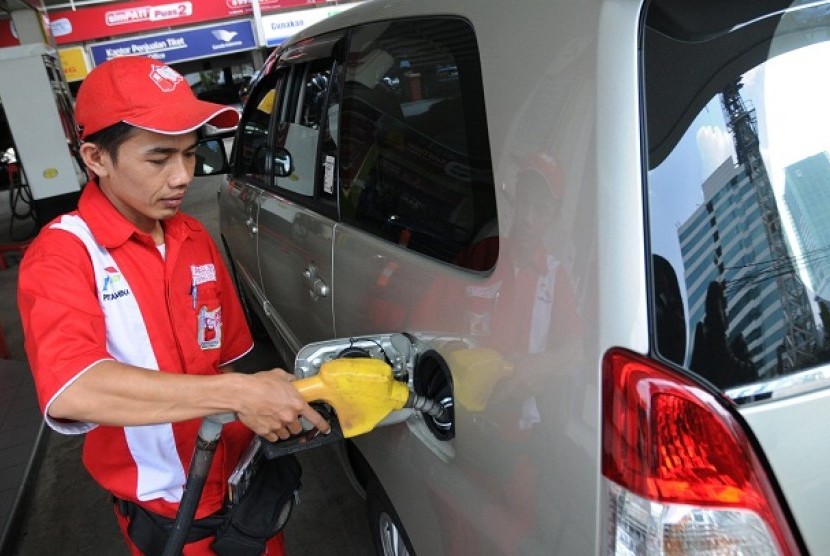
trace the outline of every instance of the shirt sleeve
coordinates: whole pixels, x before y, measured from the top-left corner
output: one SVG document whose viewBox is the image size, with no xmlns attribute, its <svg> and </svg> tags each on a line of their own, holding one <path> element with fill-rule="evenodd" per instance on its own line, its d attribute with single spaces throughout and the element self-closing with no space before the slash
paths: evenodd
<svg viewBox="0 0 830 556">
<path fill-rule="evenodd" d="M 241 358 L 253 349 L 254 341 L 248 325 L 247 320 L 236 290 L 234 282 L 221 255 L 212 240 L 211 248 L 219 286 L 221 294 L 223 338 L 220 362 L 220 367 L 229 364 Z"/>
<path fill-rule="evenodd" d="M 67 232 L 45 229 L 27 250 L 19 270 L 17 299 L 24 335 L 24 345 L 33 375 L 40 406 L 50 426 L 63 433 L 81 433 L 92 428 L 92 424 L 55 421 L 48 417 L 48 406 L 66 387 L 97 362 L 112 359 L 106 348 L 106 336 L 104 318 L 98 302 L 92 266 L 85 248 L 80 241 Z"/>
</svg>

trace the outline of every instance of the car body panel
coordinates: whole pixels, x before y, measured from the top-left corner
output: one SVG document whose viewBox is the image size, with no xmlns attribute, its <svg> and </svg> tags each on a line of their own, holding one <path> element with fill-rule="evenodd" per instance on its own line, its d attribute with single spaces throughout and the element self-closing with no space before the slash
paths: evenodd
<svg viewBox="0 0 830 556">
<path fill-rule="evenodd" d="M 471 408 L 456 402 L 456 434 L 452 461 L 444 461 L 412 428 L 398 425 L 355 440 L 394 503 L 418 553 L 586 553 L 598 548 L 599 452 L 599 376 L 602 338 L 608 334 L 629 347 L 647 347 L 644 306 L 645 284 L 636 250 L 607 251 L 609 268 L 617 267 L 608 279 L 618 285 L 627 275 L 641 296 L 607 299 L 606 310 L 616 315 L 627 306 L 631 319 L 597 318 L 603 308 L 583 290 L 567 294 L 573 305 L 561 319 L 575 334 L 560 333 L 550 345 L 529 347 L 525 337 L 486 330 L 487 296 L 501 296 L 498 303 L 510 303 L 503 276 L 512 272 L 508 242 L 502 242 L 498 266 L 490 273 L 469 273 L 374 238 L 343 225 L 337 229 L 334 252 L 336 337 L 359 336 L 374 332 L 402 331 L 424 340 L 448 359 L 456 347 L 446 338 L 475 336 L 476 344 L 498 351 L 514 369 L 508 378 L 478 377 L 476 369 L 451 369 L 457 389 L 490 390 L 494 401 L 471 400 Z M 632 88 L 626 100 L 617 99 L 596 116 L 597 26 L 601 16 L 599 3 L 572 4 L 567 18 L 549 4 L 536 3 L 524 18 L 505 4 L 488 6 L 488 17 L 479 17 L 477 6 L 456 3 L 451 10 L 473 22 L 478 35 L 494 169 L 500 225 L 508 229 L 517 218 L 516 188 L 541 183 L 561 197 L 554 242 L 547 254 L 561 289 L 569 282 L 595 287 L 600 260 L 596 219 L 595 120 L 603 115 L 611 116 L 627 103 L 619 133 L 633 137 L 637 135 L 636 32 L 624 37 L 629 62 L 606 77 L 611 83 L 627 70 Z M 634 246 L 643 238 L 639 169 L 621 155 L 614 160 L 625 166 L 633 179 L 622 189 L 619 168 L 610 168 L 607 191 L 617 194 L 624 208 L 619 219 L 605 223 L 617 242 L 626 235 Z M 481 39 L 499 34 L 506 19 L 528 32 L 497 43 Z M 535 30 L 548 29 L 549 49 L 534 49 Z M 412 8 L 391 2 L 377 13 L 408 12 Z M 458 296 L 477 304 L 459 317 Z M 504 328 L 528 330 L 522 316 Z M 636 22 L 639 8 L 632 2 L 627 17 Z M 558 109 L 540 113 L 533 109 L 545 103 Z M 610 52 L 622 49 L 620 43 L 606 45 Z M 430 5 L 418 5 L 416 12 L 429 11 Z M 532 194 L 524 203 L 537 203 Z M 636 139 L 630 149 L 638 153 Z M 550 17 L 539 17 L 547 9 Z"/>
<path fill-rule="evenodd" d="M 270 192 L 261 195 L 259 250 L 263 289 L 274 307 L 292 351 L 312 341 L 404 332 L 447 360 L 455 393 L 455 438 L 438 442 L 417 416 L 354 440 L 395 507 L 418 554 L 603 554 L 608 541 L 602 538 L 601 362 L 608 349 L 620 347 L 645 355 L 654 355 L 654 322 L 650 289 L 645 146 L 641 57 L 643 5 L 639 0 L 527 1 L 520 8 L 505 2 L 419 0 L 415 2 L 372 0 L 303 31 L 286 43 L 286 47 L 318 34 L 371 22 L 432 15 L 458 17 L 469 21 L 477 36 L 499 226 L 499 259 L 490 271 L 472 271 L 441 261 L 314 212 Z M 805 389 L 785 398 L 742 405 L 697 376 L 702 386 L 742 413 L 809 548 L 817 554 L 830 551 L 830 532 L 820 519 L 827 514 L 830 485 L 821 471 L 830 456 L 823 416 L 830 414 L 829 390 Z M 555 198 L 542 248 L 533 253 L 535 274 L 521 274 L 525 217 Z M 314 301 L 299 275 L 313 263 L 332 292 Z M 230 251 L 245 243 L 238 233 Z M 245 208 L 226 204 L 223 213 Z M 241 227 L 239 217 L 228 226 Z"/>
<path fill-rule="evenodd" d="M 827 466 L 830 461 L 830 432 L 825 424 L 830 417 L 830 390 L 826 389 L 743 408 L 741 412 L 763 449 L 772 470 L 797 521 L 799 529 L 812 554 L 824 554 L 830 552 L 830 533 L 826 525 L 825 516 L 830 515 L 830 478 L 826 472 Z"/>
<path fill-rule="evenodd" d="M 233 246 L 231 263 L 237 280 L 251 291 L 259 294 L 256 298 L 260 304 L 263 298 L 260 287 L 261 282 L 257 252 L 257 225 L 259 205 L 259 198 L 261 190 L 242 180 L 237 180 L 230 178 L 224 184 L 220 193 L 220 211 L 223 216 L 220 221 L 221 234 L 227 245 Z"/>
<path fill-rule="evenodd" d="M 312 282 L 319 279 L 327 288 L 332 282 L 332 221 L 271 192 L 263 192 L 261 197 L 259 247 L 260 259 L 263 275 L 268 277 L 262 283 L 262 288 L 271 306 L 268 316 L 274 321 L 292 350 L 296 352 L 302 345 L 330 337 L 334 331 L 332 315 L 332 294 L 315 295 Z"/>
</svg>

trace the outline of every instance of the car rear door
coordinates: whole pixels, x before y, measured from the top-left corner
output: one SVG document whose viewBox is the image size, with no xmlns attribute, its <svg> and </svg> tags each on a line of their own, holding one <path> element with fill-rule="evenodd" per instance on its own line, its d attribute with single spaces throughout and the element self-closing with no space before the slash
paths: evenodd
<svg viewBox="0 0 830 556">
<path fill-rule="evenodd" d="M 274 147 L 278 153 L 283 148 L 290 156 L 293 168 L 289 176 L 277 178 L 262 191 L 258 223 L 258 256 L 263 278 L 262 287 L 265 297 L 265 313 L 282 337 L 291 352 L 296 352 L 302 345 L 329 337 L 333 334 L 332 297 L 332 241 L 337 212 L 332 163 L 335 146 L 330 136 L 328 103 L 337 104 L 331 91 L 332 75 L 337 69 L 334 57 L 341 35 L 330 35 L 308 40 L 286 50 L 281 56 L 276 73 L 286 84 L 278 104 L 273 129 Z"/>
<path fill-rule="evenodd" d="M 782 2 L 773 12 L 764 4 L 748 2 L 728 18 L 718 9 L 716 18 L 698 14 L 694 25 L 686 16 L 665 26 L 670 2 L 654 2 L 645 26 L 643 60 L 648 131 L 648 184 L 650 243 L 654 267 L 653 294 L 656 354 L 700 377 L 742 414 L 746 436 L 752 437 L 752 447 L 768 464 L 756 475 L 777 485 L 781 492 L 763 498 L 776 501 L 790 510 L 793 520 L 767 519 L 782 538 L 800 535 L 809 554 L 830 554 L 830 532 L 824 519 L 830 512 L 830 441 L 826 419 L 830 414 L 830 283 L 828 210 L 830 206 L 830 143 L 828 136 L 830 82 L 823 78 L 830 54 L 827 3 Z M 711 32 L 716 26 L 729 32 Z"/>
<path fill-rule="evenodd" d="M 245 107 L 231 156 L 233 163 L 233 170 L 219 196 L 221 234 L 230 258 L 233 270 L 249 310 L 256 310 L 261 315 L 264 301 L 257 253 L 258 241 L 258 216 L 261 191 L 271 182 L 270 161 L 271 146 L 270 131 L 275 104 L 281 84 L 276 73 L 268 73 L 257 85 Z"/>
</svg>

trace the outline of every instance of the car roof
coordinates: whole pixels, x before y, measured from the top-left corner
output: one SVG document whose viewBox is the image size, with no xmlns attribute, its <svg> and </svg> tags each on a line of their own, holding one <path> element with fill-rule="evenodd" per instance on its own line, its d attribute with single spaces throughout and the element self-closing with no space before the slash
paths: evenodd
<svg viewBox="0 0 830 556">
<path fill-rule="evenodd" d="M 773 36 L 766 27 L 777 24 L 781 12 L 790 6 L 792 0 L 767 0 L 751 3 L 725 3 L 720 0 L 656 0 L 650 3 L 646 29 L 665 42 L 664 55 L 671 59 L 683 60 L 683 63 L 652 65 L 660 68 L 660 74 L 647 74 L 645 80 L 650 107 L 648 125 L 650 151 L 649 167 L 656 167 L 673 148 L 690 120 L 712 96 L 721 82 L 717 77 L 722 72 L 725 80 L 738 67 L 752 68 L 766 50 L 758 47 L 763 37 Z M 275 54 L 311 37 L 367 23 L 407 17 L 432 16 L 455 16 L 470 20 L 474 27 L 484 23 L 508 26 L 509 22 L 488 22 L 487 0 L 455 0 L 449 3 L 444 0 L 367 0 L 307 28 L 293 36 L 276 49 Z M 722 35 L 730 45 L 717 44 L 707 56 L 700 56 L 698 50 L 682 48 L 690 41 Z M 744 24 L 766 16 L 765 25 L 755 25 L 740 33 L 728 33 Z M 534 1 L 550 10 L 550 4 L 559 0 L 524 0 L 522 10 L 530 10 Z M 685 82 L 683 87 L 669 87 L 665 84 Z M 743 54 L 741 59 L 732 58 L 737 51 Z M 667 72 L 665 68 L 674 68 L 676 72 Z M 638 5 L 642 0 L 629 0 Z"/>
</svg>

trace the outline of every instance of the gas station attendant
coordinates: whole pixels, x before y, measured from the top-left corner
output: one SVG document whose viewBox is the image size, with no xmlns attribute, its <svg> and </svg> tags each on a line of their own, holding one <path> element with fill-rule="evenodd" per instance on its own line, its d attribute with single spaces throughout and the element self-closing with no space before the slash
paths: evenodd
<svg viewBox="0 0 830 556">
<path fill-rule="evenodd" d="M 233 411 L 239 419 L 225 426 L 196 514 L 197 523 L 222 510 L 227 495 L 227 478 L 255 433 L 273 441 L 301 432 L 300 415 L 325 433 L 329 424 L 306 403 L 291 383 L 293 376 L 278 368 L 252 374 L 234 373 L 232 364 L 252 349 L 253 341 L 231 279 L 221 255 L 203 225 L 178 210 L 194 174 L 197 131 L 207 123 L 223 128 L 235 126 L 239 118 L 234 108 L 198 100 L 182 76 L 162 62 L 144 57 L 123 57 L 106 62 L 91 71 L 77 94 L 76 117 L 81 140 L 81 154 L 91 178 L 84 188 L 77 209 L 46 224 L 24 256 L 19 273 L 18 300 L 25 336 L 25 346 L 47 424 L 63 434 L 86 434 L 82 460 L 93 478 L 116 498 L 116 516 L 134 555 L 143 552 L 136 544 L 137 514 L 163 524 L 176 516 L 201 417 Z M 210 530 L 204 538 L 190 538 L 183 554 L 212 554 Z M 267 541 L 263 554 L 283 553 L 281 532 Z"/>
</svg>

